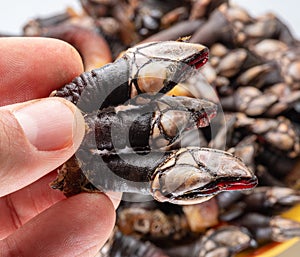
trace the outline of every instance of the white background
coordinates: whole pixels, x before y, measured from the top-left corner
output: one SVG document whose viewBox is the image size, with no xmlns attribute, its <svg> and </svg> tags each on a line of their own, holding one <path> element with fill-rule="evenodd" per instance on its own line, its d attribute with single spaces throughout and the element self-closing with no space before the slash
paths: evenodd
<svg viewBox="0 0 300 257">
<path fill-rule="evenodd" d="M 80 10 L 79 0 L 52 0 L 48 1 L 34 0 L 26 0 L 22 1 L 12 0 L 1 0 L 0 9 L 0 33 L 20 34 L 22 26 L 31 18 L 46 16 L 54 14 L 64 11 L 67 6 L 73 7 L 76 10 Z M 236 3 L 246 8 L 253 16 L 257 16 L 266 12 L 272 11 L 287 23 L 290 27 L 293 33 L 300 39 L 300 15 L 299 0 L 284 0 L 286 1 L 278 0 L 232 0 L 232 2 Z"/>
</svg>

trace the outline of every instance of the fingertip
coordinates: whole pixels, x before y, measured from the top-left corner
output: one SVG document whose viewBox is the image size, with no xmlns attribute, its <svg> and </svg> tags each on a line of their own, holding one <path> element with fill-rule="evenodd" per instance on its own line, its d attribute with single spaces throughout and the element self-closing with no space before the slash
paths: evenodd
<svg viewBox="0 0 300 257">
<path fill-rule="evenodd" d="M 62 40 L 53 38 L 43 38 L 41 39 L 49 41 L 49 50 L 53 52 L 54 57 L 60 57 L 58 56 L 64 57 L 53 61 L 56 61 L 53 64 L 58 66 L 60 72 L 56 72 L 55 69 L 53 74 L 48 74 L 54 79 L 56 79 L 57 83 L 63 85 L 71 81 L 75 77 L 82 73 L 84 70 L 83 62 L 81 57 L 79 53 L 74 46 Z M 61 83 L 63 80 L 63 84 Z"/>
<path fill-rule="evenodd" d="M 68 101 L 60 98 L 52 97 L 15 104 L 0 108 L 0 169 L 0 196 L 8 194 L 28 185 L 61 165 L 71 157 L 77 150 L 84 136 L 85 130 L 85 124 L 84 119 L 79 109 L 74 105 Z"/>
<path fill-rule="evenodd" d="M 56 204 L 31 220 L 9 237 L 5 239 L 0 248 L 4 254 L 3 256 L 14 256 L 14 254 L 22 252 L 23 256 L 80 256 L 85 253 L 89 252 L 91 256 L 95 256 L 99 249 L 106 241 L 112 232 L 115 222 L 115 213 L 113 205 L 106 195 L 98 193 L 93 194 L 83 193 L 64 200 Z"/>
<path fill-rule="evenodd" d="M 52 91 L 59 88 L 68 83 L 75 77 L 83 72 L 83 63 L 80 55 L 74 47 L 67 43 L 61 40 L 51 38 L 27 37 L 11 37 L 9 38 L 1 38 L 0 41 L 1 56 L 0 63 L 1 81 L 0 95 L 1 93 L 0 105 L 5 105 L 49 96 Z"/>
</svg>

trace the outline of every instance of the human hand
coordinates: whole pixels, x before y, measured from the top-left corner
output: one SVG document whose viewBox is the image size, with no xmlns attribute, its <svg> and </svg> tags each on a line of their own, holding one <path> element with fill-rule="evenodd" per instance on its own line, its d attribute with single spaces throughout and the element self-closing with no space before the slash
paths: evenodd
<svg viewBox="0 0 300 257">
<path fill-rule="evenodd" d="M 0 63 L 0 149 L 0 240 L 0 256 L 94 256 L 109 236 L 114 225 L 115 219 L 114 205 L 105 194 L 90 194 L 84 193 L 66 199 L 61 193 L 50 188 L 48 184 L 56 177 L 56 172 L 50 172 L 70 158 L 79 146 L 84 134 L 84 121 L 82 116 L 75 106 L 64 99 L 54 98 L 46 98 L 51 92 L 67 83 L 83 71 L 81 58 L 74 48 L 64 42 L 53 39 L 29 38 L 1 38 L 0 43 L 1 58 Z"/>
</svg>

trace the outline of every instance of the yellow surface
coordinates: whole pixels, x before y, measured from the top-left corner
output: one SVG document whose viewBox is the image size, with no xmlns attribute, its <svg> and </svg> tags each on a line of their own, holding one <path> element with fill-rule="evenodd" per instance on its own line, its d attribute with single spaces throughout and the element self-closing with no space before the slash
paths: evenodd
<svg viewBox="0 0 300 257">
<path fill-rule="evenodd" d="M 300 204 L 298 205 L 297 205 L 281 215 L 283 217 L 292 219 L 296 221 L 300 222 Z"/>
<path fill-rule="evenodd" d="M 253 251 L 247 252 L 242 253 L 237 255 L 237 257 L 275 257 L 277 256 L 292 246 L 296 243 L 300 241 L 300 239 L 298 238 L 294 238 L 292 239 L 282 243 L 273 243 L 269 245 L 265 246 L 260 249 L 257 249 Z M 282 213 L 282 217 L 288 218 L 300 222 L 300 204 L 299 204 L 283 214 Z"/>
</svg>

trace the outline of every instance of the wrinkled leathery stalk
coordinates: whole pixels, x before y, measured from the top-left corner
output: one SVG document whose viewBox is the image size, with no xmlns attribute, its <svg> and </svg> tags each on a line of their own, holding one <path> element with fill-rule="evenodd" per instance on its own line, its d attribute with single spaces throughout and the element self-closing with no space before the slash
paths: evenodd
<svg viewBox="0 0 300 257">
<path fill-rule="evenodd" d="M 192 204 L 206 201 L 221 191 L 250 189 L 256 186 L 257 181 L 254 175 L 241 160 L 223 151 L 197 147 L 177 148 L 178 142 L 182 133 L 193 128 L 195 129 L 209 125 L 210 121 L 216 114 L 216 105 L 203 99 L 193 99 L 186 97 L 173 97 L 161 95 L 171 90 L 177 84 L 185 79 L 206 63 L 208 56 L 208 49 L 203 45 L 172 41 L 146 43 L 127 50 L 122 57 L 113 63 L 96 70 L 85 73 L 54 93 L 54 95 L 66 98 L 76 104 L 85 114 L 85 119 L 87 126 L 86 136 L 78 152 L 67 162 L 61 168 L 57 179 L 52 183 L 52 187 L 63 190 L 66 195 L 70 195 L 85 191 L 103 191 L 107 190 L 151 194 L 157 201 L 166 201 L 178 204 Z"/>
</svg>

